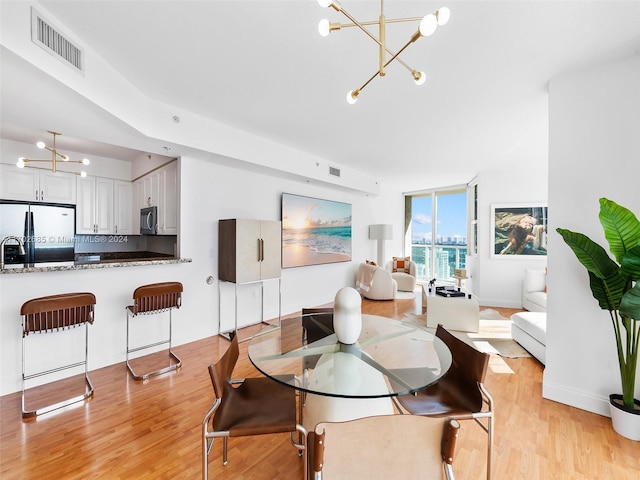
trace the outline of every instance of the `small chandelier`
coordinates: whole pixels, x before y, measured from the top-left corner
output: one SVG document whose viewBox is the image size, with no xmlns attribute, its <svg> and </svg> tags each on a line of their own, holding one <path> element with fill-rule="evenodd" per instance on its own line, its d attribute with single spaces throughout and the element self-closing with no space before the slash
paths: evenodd
<svg viewBox="0 0 640 480">
<path fill-rule="evenodd" d="M 362 90 L 377 76 L 385 76 L 387 66 L 395 60 L 402 64 L 411 74 L 416 84 L 421 85 L 425 83 L 426 77 L 424 72 L 415 70 L 408 66 L 399 56 L 407 47 L 422 37 L 433 35 L 438 25 L 445 25 L 451 16 L 448 7 L 442 7 L 434 13 L 419 17 L 395 19 L 385 19 L 384 12 L 384 0 L 380 1 L 380 16 L 378 21 L 359 22 L 343 9 L 338 0 L 318 0 L 320 7 L 330 7 L 346 16 L 352 23 L 345 24 L 333 23 L 326 19 L 321 20 L 318 25 L 319 34 L 326 37 L 330 33 L 344 28 L 356 26 L 379 45 L 379 69 L 361 87 L 347 92 L 347 100 L 350 104 L 354 104 Z M 386 46 L 386 24 L 393 23 L 409 22 L 412 21 L 420 21 L 419 28 L 399 51 L 395 53 Z M 377 37 L 366 28 L 367 25 L 378 25 L 379 36 Z M 392 56 L 387 59 L 387 53 Z"/>
<path fill-rule="evenodd" d="M 53 137 L 52 147 L 48 147 L 44 142 L 40 141 L 36 144 L 38 148 L 49 150 L 52 154 L 51 159 L 46 160 L 42 159 L 29 159 L 21 156 L 16 164 L 18 168 L 43 168 L 30 165 L 28 163 L 43 162 L 47 162 L 51 164 L 50 167 L 53 173 L 59 171 L 67 173 L 74 173 L 83 177 L 86 177 L 86 171 L 74 172 L 70 172 L 57 169 L 57 161 L 61 160 L 66 163 L 77 163 L 85 165 L 89 165 L 90 161 L 85 158 L 81 160 L 70 160 L 68 156 L 59 153 L 56 148 L 56 136 L 61 135 L 61 133 L 52 131 L 48 131 Z"/>
</svg>

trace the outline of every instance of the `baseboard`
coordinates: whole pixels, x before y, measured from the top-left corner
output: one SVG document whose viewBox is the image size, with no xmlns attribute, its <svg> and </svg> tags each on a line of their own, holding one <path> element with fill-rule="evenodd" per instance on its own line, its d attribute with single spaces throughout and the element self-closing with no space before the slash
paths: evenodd
<svg viewBox="0 0 640 480">
<path fill-rule="evenodd" d="M 556 385 L 543 382 L 543 387 L 542 394 L 543 398 L 561 403 L 590 412 L 604 416 L 610 417 L 609 401 L 609 397 L 601 397 L 576 390 L 570 389 L 565 386 Z"/>
<path fill-rule="evenodd" d="M 522 303 L 520 299 L 513 301 L 507 301 L 503 298 L 498 298 L 494 299 L 488 298 L 480 298 L 476 296 L 480 305 L 483 306 L 491 306 L 507 308 L 522 308 Z"/>
</svg>

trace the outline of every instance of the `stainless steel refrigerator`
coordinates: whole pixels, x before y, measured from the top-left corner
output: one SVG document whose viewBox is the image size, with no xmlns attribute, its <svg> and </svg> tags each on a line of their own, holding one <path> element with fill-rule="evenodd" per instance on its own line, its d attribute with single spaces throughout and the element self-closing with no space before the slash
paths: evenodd
<svg viewBox="0 0 640 480">
<path fill-rule="evenodd" d="M 19 246 L 15 241 L 7 241 L 4 246 L 5 265 L 15 264 L 23 264 L 29 266 L 36 264 L 55 262 L 74 262 L 75 230 L 75 205 L 26 202 L 0 200 L 0 241 L 7 236 L 16 236 L 24 241 L 25 255 L 20 255 Z"/>
</svg>

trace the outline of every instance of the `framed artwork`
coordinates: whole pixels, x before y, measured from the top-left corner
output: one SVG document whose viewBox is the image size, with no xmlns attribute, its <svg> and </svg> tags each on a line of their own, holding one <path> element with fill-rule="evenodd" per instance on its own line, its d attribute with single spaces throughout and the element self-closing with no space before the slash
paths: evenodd
<svg viewBox="0 0 640 480">
<path fill-rule="evenodd" d="M 491 255 L 495 257 L 508 257 L 547 256 L 547 229 L 548 217 L 546 204 L 529 204 L 491 205 Z"/>
<path fill-rule="evenodd" d="M 352 204 L 286 193 L 282 193 L 282 267 L 286 268 L 351 261 L 352 229 Z"/>
</svg>

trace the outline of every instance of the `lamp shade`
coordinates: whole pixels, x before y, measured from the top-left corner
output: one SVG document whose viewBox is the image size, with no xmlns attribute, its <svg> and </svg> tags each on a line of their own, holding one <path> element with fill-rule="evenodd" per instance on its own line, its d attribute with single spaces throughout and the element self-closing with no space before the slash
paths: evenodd
<svg viewBox="0 0 640 480">
<path fill-rule="evenodd" d="M 384 224 L 369 225 L 369 239 L 376 240 L 390 240 L 393 238 L 392 233 L 392 225 Z"/>
</svg>

